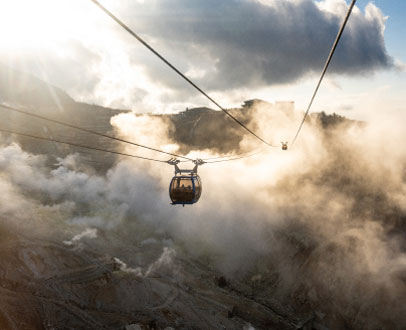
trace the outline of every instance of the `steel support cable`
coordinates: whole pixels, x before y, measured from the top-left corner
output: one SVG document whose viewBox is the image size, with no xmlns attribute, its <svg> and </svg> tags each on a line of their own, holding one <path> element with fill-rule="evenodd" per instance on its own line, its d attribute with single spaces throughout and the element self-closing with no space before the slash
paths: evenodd
<svg viewBox="0 0 406 330">
<path fill-rule="evenodd" d="M 123 153 L 115 151 L 107 150 L 95 147 L 91 147 L 78 144 L 54 139 L 41 137 L 29 134 L 11 131 L 11 130 L 0 129 L 0 132 L 16 135 L 47 141 L 52 142 L 69 145 L 77 147 L 106 152 L 114 154 L 146 160 L 158 162 L 167 163 L 167 161 L 149 158 L 130 154 Z"/>
<path fill-rule="evenodd" d="M 256 153 L 244 156 L 233 158 L 219 160 L 209 161 L 210 162 L 203 161 L 203 164 L 207 164 L 216 163 L 224 162 L 238 160 L 251 157 L 257 155 L 261 153 L 262 151 Z"/>
<path fill-rule="evenodd" d="M 272 147 L 276 147 L 259 136 L 250 129 L 239 120 L 231 114 L 223 107 L 211 97 L 192 81 L 188 78 L 173 65 L 145 41 L 113 14 L 96 0 L 90 0 L 96 5 L 104 12 L 124 29 L 132 36 L 136 39 L 147 48 L 167 65 L 180 76 L 198 91 L 210 101 L 214 104 L 222 111 L 247 131 L 259 140 L 265 144 Z"/>
<path fill-rule="evenodd" d="M 220 159 L 225 161 L 226 160 L 230 158 L 235 158 L 241 156 L 250 154 L 251 155 L 255 155 L 263 152 L 266 150 L 263 148 L 255 150 L 252 151 L 244 152 L 243 152 L 239 154 L 230 155 L 214 157 L 204 158 L 196 158 L 199 159 L 206 163 L 207 160 L 215 160 Z M 185 160 L 182 160 L 178 162 L 181 163 L 185 163 L 189 161 Z"/>
<path fill-rule="evenodd" d="M 206 162 L 206 161 L 215 160 L 221 159 L 224 160 L 232 158 L 235 158 L 240 156 L 247 155 L 249 156 L 258 154 L 264 152 L 265 149 L 261 148 L 253 151 L 241 153 L 239 154 L 228 155 L 215 157 L 203 158 L 202 160 Z"/>
<path fill-rule="evenodd" d="M 193 161 L 193 159 L 183 156 L 167 152 L 154 148 L 143 145 L 133 142 L 129 141 L 109 135 L 97 132 L 81 127 L 63 122 L 53 119 L 32 113 L 13 107 L 0 104 L 0 107 L 20 113 L 25 115 L 44 120 L 68 127 L 73 128 L 78 130 L 96 135 L 114 140 L 125 143 L 157 152 L 176 157 L 188 160 L 189 161 Z"/>
<path fill-rule="evenodd" d="M 328 57 L 324 66 L 322 73 L 315 90 L 313 94 L 304 116 L 293 140 L 292 141 L 292 146 L 295 142 L 300 132 L 309 112 L 314 100 L 323 79 L 330 63 L 336 49 L 339 41 L 342 35 L 349 18 L 351 14 L 353 8 L 356 2 L 356 0 L 352 0 L 344 20 L 337 35 Z"/>
</svg>

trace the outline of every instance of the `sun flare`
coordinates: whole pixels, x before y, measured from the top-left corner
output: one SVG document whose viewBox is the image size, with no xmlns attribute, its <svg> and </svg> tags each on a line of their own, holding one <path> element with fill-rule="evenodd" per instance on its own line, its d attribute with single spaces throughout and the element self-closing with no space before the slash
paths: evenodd
<svg viewBox="0 0 406 330">
<path fill-rule="evenodd" d="M 81 38 L 93 31 L 89 16 L 93 14 L 86 2 L 75 0 L 68 1 L 64 0 L 55 1 L 53 0 L 40 0 L 36 1 L 26 0 L 10 0 L 0 2 L 0 47 L 2 51 L 10 50 L 17 52 L 29 51 L 38 48 L 49 47 L 59 42 L 72 38 Z"/>
</svg>

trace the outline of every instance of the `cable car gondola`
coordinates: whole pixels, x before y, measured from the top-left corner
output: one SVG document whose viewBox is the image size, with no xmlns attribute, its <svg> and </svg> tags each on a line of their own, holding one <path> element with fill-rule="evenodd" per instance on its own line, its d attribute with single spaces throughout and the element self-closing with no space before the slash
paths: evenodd
<svg viewBox="0 0 406 330">
<path fill-rule="evenodd" d="M 197 203 L 201 195 L 202 189 L 202 183 L 200 178 L 197 173 L 197 167 L 205 162 L 199 159 L 194 161 L 195 166 L 192 170 L 188 170 L 180 169 L 177 165 L 180 161 L 172 158 L 168 163 L 175 166 L 175 175 L 172 179 L 169 188 L 169 195 L 173 206 L 174 205 L 179 205 L 192 204 Z"/>
<path fill-rule="evenodd" d="M 282 146 L 282 150 L 287 150 L 288 148 L 288 142 L 281 142 Z"/>
</svg>

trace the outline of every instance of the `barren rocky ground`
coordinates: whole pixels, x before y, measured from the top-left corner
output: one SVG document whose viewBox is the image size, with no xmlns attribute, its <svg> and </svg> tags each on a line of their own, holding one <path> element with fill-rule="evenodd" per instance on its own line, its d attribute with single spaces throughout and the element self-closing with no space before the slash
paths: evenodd
<svg viewBox="0 0 406 330">
<path fill-rule="evenodd" d="M 1 255 L 0 266 L 1 317 L 0 324 L 1 329 L 139 329 L 165 329 L 169 327 L 176 329 L 249 329 L 250 325 L 258 329 L 308 329 L 307 325 L 312 323 L 314 315 L 310 312 L 298 315 L 269 297 L 256 297 L 252 283 L 230 280 L 201 263 L 178 256 L 173 249 L 166 248 L 161 256 L 152 254 L 149 260 L 143 255 L 145 269 L 130 269 L 111 256 L 96 253 L 82 245 L 79 250 L 76 245 L 69 248 L 62 243 L 24 237 L 8 234 L 6 239 L 2 239 L 0 246 Z M 128 249 L 127 253 L 142 254 L 139 247 Z M 162 257 L 171 259 L 158 261 Z"/>
</svg>

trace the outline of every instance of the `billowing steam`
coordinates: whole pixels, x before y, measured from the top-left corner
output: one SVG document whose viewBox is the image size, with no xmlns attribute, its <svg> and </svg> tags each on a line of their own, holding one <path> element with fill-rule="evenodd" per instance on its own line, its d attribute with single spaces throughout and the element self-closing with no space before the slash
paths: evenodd
<svg viewBox="0 0 406 330">
<path fill-rule="evenodd" d="M 74 236 L 71 240 L 65 241 L 62 243 L 68 246 L 71 246 L 77 243 L 82 239 L 84 238 L 88 238 L 93 239 L 97 237 L 97 229 L 91 228 L 86 228 L 84 231 Z"/>
<path fill-rule="evenodd" d="M 124 262 L 118 258 L 113 259 L 118 263 L 121 271 L 132 273 L 138 276 L 143 276 L 147 277 L 149 276 L 158 270 L 164 267 L 168 267 L 172 266 L 173 259 L 176 255 L 176 251 L 172 248 L 164 247 L 162 253 L 156 261 L 147 266 L 144 272 L 141 267 L 134 268 L 128 267 L 128 265 Z"/>
<path fill-rule="evenodd" d="M 260 290 L 290 305 L 300 304 L 302 298 L 316 310 L 333 310 L 351 320 L 353 327 L 369 328 L 373 325 L 383 325 L 395 328 L 406 327 L 404 312 L 404 295 L 406 275 L 405 234 L 406 200 L 406 157 L 404 127 L 399 121 L 372 121 L 368 124 L 345 121 L 322 129 L 319 121 L 314 115 L 304 129 L 298 143 L 287 152 L 277 149 L 270 149 L 260 155 L 239 161 L 205 165 L 198 169 L 204 183 L 201 202 L 191 207 L 176 207 L 169 205 L 167 186 L 174 170 L 168 165 L 135 160 L 122 160 L 104 176 L 98 176 L 79 168 L 80 158 L 71 156 L 69 160 L 62 160 L 51 169 L 47 166 L 45 157 L 27 154 L 16 144 L 9 144 L 0 149 L 0 189 L 3 197 L 0 202 L 0 211 L 5 225 L 17 221 L 21 229 L 34 227 L 41 220 L 41 233 L 53 235 L 56 229 L 47 230 L 46 218 L 58 223 L 61 237 L 75 228 L 98 228 L 99 235 L 88 230 L 68 241 L 72 244 L 85 237 L 94 239 L 85 241 L 90 245 L 114 235 L 121 237 L 114 241 L 115 252 L 127 244 L 139 244 L 145 253 L 162 250 L 169 238 L 173 240 L 173 247 L 167 248 L 154 264 L 144 264 L 136 258 L 116 259 L 124 270 L 147 276 L 172 260 L 179 253 L 194 258 L 204 258 L 225 275 L 236 279 L 255 278 Z M 126 114 L 114 119 L 113 123 L 121 136 L 152 145 L 164 145 L 168 150 L 175 151 L 177 146 L 167 138 L 168 126 L 159 117 L 147 118 Z M 258 108 L 251 122 L 262 136 L 277 143 L 291 139 L 300 114 Z M 154 155 L 139 149 L 128 147 L 127 151 L 148 156 Z M 248 138 L 242 141 L 245 147 L 255 142 Z M 192 156 L 203 156 L 195 151 Z"/>
</svg>

